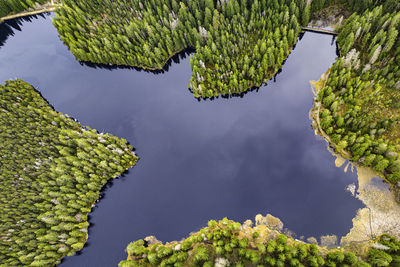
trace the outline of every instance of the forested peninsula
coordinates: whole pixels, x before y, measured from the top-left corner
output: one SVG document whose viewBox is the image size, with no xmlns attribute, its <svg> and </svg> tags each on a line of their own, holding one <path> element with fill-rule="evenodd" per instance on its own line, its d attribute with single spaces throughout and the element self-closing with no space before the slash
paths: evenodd
<svg viewBox="0 0 400 267">
<path fill-rule="evenodd" d="M 119 139 L 109 134 L 100 133 L 88 127 L 84 127 L 68 116 L 55 111 L 31 85 L 20 80 L 12 80 L 0 86 L 0 149 L 2 154 L 0 158 L 0 171 L 2 178 L 0 182 L 0 266 L 52 266 L 60 262 L 65 255 L 72 255 L 83 248 L 86 241 L 89 223 L 87 217 L 93 205 L 99 198 L 100 191 L 109 179 L 118 177 L 129 168 L 135 164 L 138 159 L 132 151 L 132 147 L 123 139 Z"/>
<path fill-rule="evenodd" d="M 133 66 L 151 70 L 160 70 L 173 55 L 189 47 L 197 49 L 191 59 L 192 75 L 189 86 L 197 98 L 202 98 L 242 93 L 253 87 L 257 87 L 271 79 L 278 71 L 294 46 L 301 31 L 300 24 L 307 25 L 310 14 L 310 6 L 303 0 L 290 1 L 282 0 L 269 1 L 265 0 L 247 1 L 206 0 L 136 1 L 131 0 L 123 1 L 99 0 L 95 1 L 65 0 L 62 7 L 56 11 L 56 16 L 53 22 L 63 41 L 78 60 L 97 63 Z"/>
</svg>

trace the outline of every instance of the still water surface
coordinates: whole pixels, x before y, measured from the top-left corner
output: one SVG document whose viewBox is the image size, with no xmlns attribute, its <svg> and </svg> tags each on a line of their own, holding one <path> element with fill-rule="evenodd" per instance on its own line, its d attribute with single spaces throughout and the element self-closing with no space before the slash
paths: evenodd
<svg viewBox="0 0 400 267">
<path fill-rule="evenodd" d="M 12 30 L 14 36 L 10 35 L 10 28 L 5 23 L 0 28 L 0 81 L 18 77 L 34 85 L 57 110 L 77 118 L 81 123 L 126 139 L 134 146 L 141 159 L 136 166 L 123 177 L 110 184 L 104 192 L 104 196 L 91 215 L 88 244 L 79 255 L 66 258 L 60 266 L 113 266 L 126 257 L 124 249 L 130 241 L 153 235 L 163 241 L 180 239 L 206 225 L 208 220 L 226 217 L 241 222 L 258 214 L 270 213 L 282 219 L 285 225 L 299 236 L 319 236 L 325 234 L 345 235 L 352 226 L 352 220 L 361 203 L 345 191 L 345 186 L 356 181 L 356 174 L 335 167 L 334 158 L 327 150 L 325 142 L 315 136 L 308 115 L 314 99 L 308 81 L 317 79 L 336 59 L 336 48 L 331 36 L 306 33 L 290 56 L 276 80 L 240 98 L 218 99 L 198 102 L 187 89 L 191 73 L 189 57 L 179 59 L 180 63 L 172 62 L 167 72 L 157 74 L 131 69 L 108 69 L 85 66 L 76 61 L 59 39 L 50 19 L 52 15 L 45 16 L 19 23 L 21 31 Z"/>
</svg>

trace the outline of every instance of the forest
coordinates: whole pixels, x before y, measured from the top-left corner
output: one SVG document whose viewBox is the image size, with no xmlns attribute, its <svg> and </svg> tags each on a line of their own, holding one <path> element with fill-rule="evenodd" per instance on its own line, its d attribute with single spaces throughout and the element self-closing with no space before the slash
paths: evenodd
<svg viewBox="0 0 400 267">
<path fill-rule="evenodd" d="M 275 266 L 279 267 L 290 266 L 353 266 L 357 267 L 380 266 L 398 266 L 400 262 L 400 242 L 391 236 L 383 235 L 377 238 L 374 247 L 367 248 L 366 255 L 357 255 L 348 249 L 329 249 L 320 247 L 314 244 L 309 244 L 296 240 L 266 226 L 258 224 L 254 227 L 249 223 L 241 224 L 225 218 L 217 222 L 213 220 L 209 221 L 208 227 L 203 228 L 198 232 L 179 242 L 174 242 L 163 244 L 153 238 L 130 243 L 127 247 L 128 259 L 119 263 L 119 267 L 152 266 L 203 266 L 207 267 L 218 266 Z"/>
<path fill-rule="evenodd" d="M 354 13 L 337 28 L 340 57 L 328 71 L 322 86 L 318 89 L 315 101 L 314 114 L 320 121 L 320 127 L 337 151 L 354 162 L 372 168 L 400 191 L 400 36 L 400 3 L 395 0 L 315 0 L 311 2 L 302 0 L 217 0 L 167 0 L 163 1 L 149 0 L 63 0 L 63 6 L 58 9 L 53 22 L 62 40 L 78 61 L 137 67 L 149 70 L 161 70 L 172 56 L 188 48 L 197 49 L 191 58 L 192 76 L 188 85 L 196 98 L 210 98 L 218 96 L 239 94 L 265 83 L 277 73 L 297 41 L 303 25 L 307 25 L 313 12 L 335 5 L 341 5 Z M 5 179 L 0 179 L 0 221 L 0 266 L 28 265 L 43 266 L 58 264 L 62 258 L 82 249 L 87 238 L 88 214 L 108 179 L 118 177 L 138 161 L 127 141 L 83 126 L 69 116 L 55 111 L 33 87 L 20 79 L 0 85 L 0 150 L 0 171 Z M 376 242 L 387 249 L 370 248 L 367 255 L 356 255 L 349 251 L 335 250 L 323 253 L 323 248 L 295 241 L 289 237 L 266 229 L 253 228 L 225 219 L 219 222 L 211 221 L 208 226 L 181 242 L 174 242 L 164 245 L 141 240 L 127 246 L 128 260 L 120 262 L 120 266 L 173 266 L 191 265 L 214 266 L 217 262 L 226 261 L 237 266 L 395 266 L 400 264 L 400 243 L 386 234 L 377 238 Z M 0 17 L 27 9 L 42 1 L 24 1 L 8 0 L 0 2 Z"/>
<path fill-rule="evenodd" d="M 0 18 L 11 14 L 21 12 L 37 6 L 35 5 L 40 5 L 44 4 L 49 1 L 47 0 L 4 0 L 0 1 Z"/>
<path fill-rule="evenodd" d="M 53 22 L 59 33 L 62 40 L 68 47 L 77 60 L 98 63 L 134 66 L 150 70 L 162 69 L 170 57 L 187 48 L 195 48 L 196 52 L 191 58 L 192 75 L 189 86 L 196 98 L 206 98 L 221 95 L 230 95 L 242 93 L 253 87 L 257 87 L 271 79 L 278 71 L 294 46 L 301 31 L 300 24 L 307 25 L 310 14 L 310 6 L 303 0 L 290 1 L 282 0 L 269 1 L 265 0 L 248 1 L 202 0 L 132 1 L 114 1 L 108 0 L 86 1 L 65 0 L 62 7 L 58 9 Z"/>
<path fill-rule="evenodd" d="M 0 172 L 5 179 L 0 179 L 0 266 L 52 266 L 60 262 L 65 255 L 72 255 L 83 248 L 87 238 L 88 215 L 93 205 L 99 197 L 100 191 L 110 178 L 118 177 L 129 168 L 135 164 L 138 159 L 132 151 L 132 147 L 123 139 L 119 139 L 109 134 L 99 133 L 95 130 L 81 125 L 69 116 L 55 111 L 31 85 L 21 80 L 11 80 L 0 86 L 0 149 L 2 153 L 0 160 Z"/>
<path fill-rule="evenodd" d="M 319 111 L 321 120 L 321 127 L 335 145 L 338 152 L 346 151 L 342 155 L 349 154 L 352 161 L 372 168 L 395 186 L 400 179 L 400 124 L 400 38 L 399 34 L 400 12 L 386 12 L 382 5 L 361 14 L 354 13 L 346 22 L 341 29 L 337 40 L 341 56 L 329 71 L 329 76 L 316 98 L 317 108 L 321 107 Z"/>
</svg>

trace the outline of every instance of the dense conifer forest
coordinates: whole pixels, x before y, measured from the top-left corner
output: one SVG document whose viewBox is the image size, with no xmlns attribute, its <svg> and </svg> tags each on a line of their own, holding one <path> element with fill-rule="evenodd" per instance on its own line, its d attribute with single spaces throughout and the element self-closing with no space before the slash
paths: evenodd
<svg viewBox="0 0 400 267">
<path fill-rule="evenodd" d="M 28 9 L 36 7 L 36 5 L 41 4 L 48 2 L 48 0 L 1 0 L 0 3 L 0 18 L 8 15 L 13 13 L 17 13 Z"/>
<path fill-rule="evenodd" d="M 345 151 L 343 155 L 350 155 L 351 160 L 372 168 L 395 185 L 400 179 L 400 123 L 400 38 L 399 34 L 400 12 L 387 13 L 383 7 L 380 6 L 359 14 L 354 13 L 346 22 L 341 29 L 338 38 L 339 49 L 342 56 L 332 67 L 329 72 L 329 76 L 322 89 L 318 91 L 317 102 L 317 108 L 321 105 L 320 113 L 322 129 L 328 134 L 339 152 Z"/>
<path fill-rule="evenodd" d="M 112 1 L 108 0 L 86 1 L 65 0 L 63 7 L 57 11 L 54 23 L 63 41 L 79 61 L 87 61 L 98 63 L 134 66 L 152 70 L 162 69 L 169 58 L 188 47 L 196 48 L 196 53 L 191 59 L 191 66 L 193 70 L 190 86 L 196 98 L 240 93 L 266 82 L 281 68 L 282 64 L 297 41 L 297 37 L 301 30 L 300 24 L 307 24 L 310 16 L 310 6 L 303 0 L 290 1 L 282 0 L 269 1 L 265 0 L 247 1 L 204 0 L 198 1 L 191 0 L 179 1 L 175 0 L 161 1 Z"/>
<path fill-rule="evenodd" d="M 84 127 L 66 115 L 55 111 L 32 86 L 20 80 L 6 82 L 0 86 L 0 171 L 1 175 L 0 184 L 0 266 L 51 266 L 59 263 L 62 257 L 81 250 L 87 240 L 88 216 L 92 206 L 99 197 L 100 191 L 109 179 L 117 177 L 136 163 L 137 159 L 126 140 L 117 138 L 109 134 L 98 133 L 96 130 Z"/>
<path fill-rule="evenodd" d="M 367 248 L 367 253 L 361 257 L 346 249 L 334 249 L 328 250 L 313 244 L 308 244 L 295 240 L 264 225 L 259 224 L 254 227 L 246 223 L 242 225 L 226 218 L 218 222 L 210 221 L 206 227 L 182 241 L 163 244 L 154 239 L 140 240 L 127 245 L 128 259 L 120 262 L 119 267 L 152 266 L 203 266 L 207 267 L 218 266 L 275 266 L 279 267 L 290 266 L 353 266 L 357 267 L 380 266 L 398 266 L 400 262 L 400 243 L 393 237 L 386 235 L 380 236 L 373 247 Z"/>
</svg>

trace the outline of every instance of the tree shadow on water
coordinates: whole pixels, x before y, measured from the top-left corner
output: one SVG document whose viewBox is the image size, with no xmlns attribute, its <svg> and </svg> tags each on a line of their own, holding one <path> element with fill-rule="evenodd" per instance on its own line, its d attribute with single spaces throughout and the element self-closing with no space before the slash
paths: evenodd
<svg viewBox="0 0 400 267">
<path fill-rule="evenodd" d="M 22 31 L 22 30 L 21 26 L 26 22 L 32 22 L 37 19 L 42 18 L 46 19 L 50 14 L 51 13 L 43 13 L 41 14 L 33 15 L 7 20 L 0 24 L 0 48 L 4 45 L 9 37 L 15 35 L 15 31 Z"/>
<path fill-rule="evenodd" d="M 139 72 L 143 72 L 155 74 L 155 75 L 159 74 L 163 74 L 169 71 L 169 68 L 174 64 L 179 64 L 181 60 L 182 60 L 189 56 L 195 52 L 195 49 L 191 48 L 188 48 L 176 54 L 168 60 L 164 67 L 160 70 L 147 70 L 142 68 L 124 65 L 104 64 L 95 63 L 83 61 L 79 61 L 81 65 L 96 69 L 104 69 L 112 71 L 112 70 L 121 69 L 126 69 L 135 70 Z"/>
</svg>

